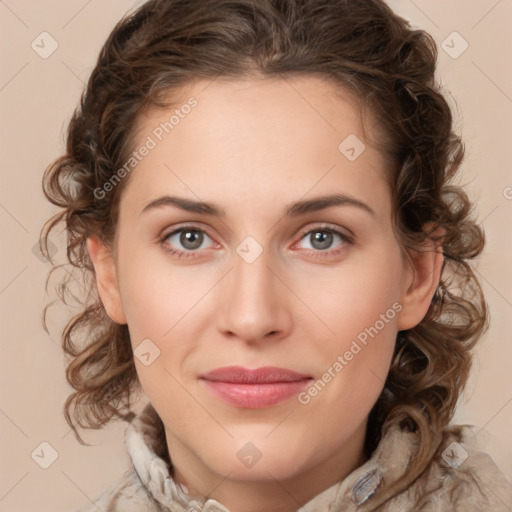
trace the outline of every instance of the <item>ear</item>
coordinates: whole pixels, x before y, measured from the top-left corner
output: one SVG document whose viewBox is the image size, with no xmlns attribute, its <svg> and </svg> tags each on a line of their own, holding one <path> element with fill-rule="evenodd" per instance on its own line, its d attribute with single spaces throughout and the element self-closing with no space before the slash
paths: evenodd
<svg viewBox="0 0 512 512">
<path fill-rule="evenodd" d="M 95 270 L 98 293 L 108 315 L 113 321 L 119 324 L 126 324 L 126 318 L 123 310 L 116 273 L 115 261 L 112 252 L 108 247 L 95 237 L 89 237 L 86 242 L 88 251 Z"/>
<path fill-rule="evenodd" d="M 430 306 L 434 294 L 438 286 L 441 274 L 444 258 L 442 251 L 442 247 L 440 243 L 428 238 L 420 251 L 414 250 L 409 250 L 410 261 L 408 261 L 402 288 L 401 301 L 402 309 L 399 314 L 397 324 L 398 330 L 405 330 L 413 328 L 421 322 L 425 316 Z M 431 236 L 445 233 L 444 228 L 439 227 Z"/>
</svg>

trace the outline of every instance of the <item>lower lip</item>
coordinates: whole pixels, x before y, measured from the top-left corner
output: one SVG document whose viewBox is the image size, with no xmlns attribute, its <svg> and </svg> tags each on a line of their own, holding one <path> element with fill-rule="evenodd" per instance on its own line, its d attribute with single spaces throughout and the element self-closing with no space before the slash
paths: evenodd
<svg viewBox="0 0 512 512">
<path fill-rule="evenodd" d="M 263 384 L 242 384 L 203 380 L 210 391 L 226 402 L 237 407 L 254 409 L 267 407 L 281 402 L 297 394 L 307 386 L 311 379 L 305 379 L 300 381 L 288 382 L 279 382 Z"/>
</svg>

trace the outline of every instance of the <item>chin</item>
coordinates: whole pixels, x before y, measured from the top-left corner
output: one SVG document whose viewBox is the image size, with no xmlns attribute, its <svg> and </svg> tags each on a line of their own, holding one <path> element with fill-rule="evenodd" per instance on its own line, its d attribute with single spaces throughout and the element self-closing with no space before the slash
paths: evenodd
<svg viewBox="0 0 512 512">
<path fill-rule="evenodd" d="M 246 481 L 262 481 L 285 480 L 293 477 L 318 463 L 318 454 L 308 453 L 303 447 L 308 445 L 306 439 L 299 443 L 297 438 L 290 443 L 285 443 L 282 437 L 274 439 L 265 438 L 268 434 L 268 428 L 265 435 L 240 438 L 217 445 L 218 449 L 213 452 L 209 451 L 206 457 L 203 456 L 203 461 L 216 473 L 222 475 L 229 475 L 230 479 Z M 288 435 L 288 439 L 294 438 Z"/>
</svg>

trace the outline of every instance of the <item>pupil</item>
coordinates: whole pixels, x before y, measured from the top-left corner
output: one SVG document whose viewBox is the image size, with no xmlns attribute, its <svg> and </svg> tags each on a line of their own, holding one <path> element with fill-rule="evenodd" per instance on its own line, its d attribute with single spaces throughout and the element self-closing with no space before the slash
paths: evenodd
<svg viewBox="0 0 512 512">
<path fill-rule="evenodd" d="M 203 236 L 201 232 L 193 230 L 183 231 L 180 237 L 180 241 L 185 248 L 192 249 L 198 249 L 201 245 L 203 240 Z"/>
<path fill-rule="evenodd" d="M 332 243 L 333 234 L 325 231 L 318 231 L 311 235 L 312 236 L 311 240 L 312 246 L 318 249 L 325 249 L 329 248 Z"/>
</svg>

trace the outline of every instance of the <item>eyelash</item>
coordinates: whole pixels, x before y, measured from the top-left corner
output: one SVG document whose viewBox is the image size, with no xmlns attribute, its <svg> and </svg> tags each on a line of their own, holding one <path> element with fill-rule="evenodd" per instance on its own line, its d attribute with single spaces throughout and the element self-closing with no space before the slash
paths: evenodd
<svg viewBox="0 0 512 512">
<path fill-rule="evenodd" d="M 299 238 L 299 241 L 303 240 L 306 236 L 316 232 L 320 232 L 333 234 L 339 236 L 343 243 L 342 243 L 340 247 L 334 250 L 313 250 L 313 257 L 318 258 L 332 257 L 344 251 L 346 247 L 354 244 L 354 240 L 351 237 L 328 225 L 322 225 L 306 231 L 302 232 Z M 163 235 L 159 240 L 165 251 L 179 258 L 194 258 L 193 253 L 198 252 L 200 250 L 187 251 L 183 251 L 175 249 L 164 243 L 168 238 L 183 231 L 198 231 L 209 236 L 203 229 L 193 225 L 184 225 Z"/>
</svg>

